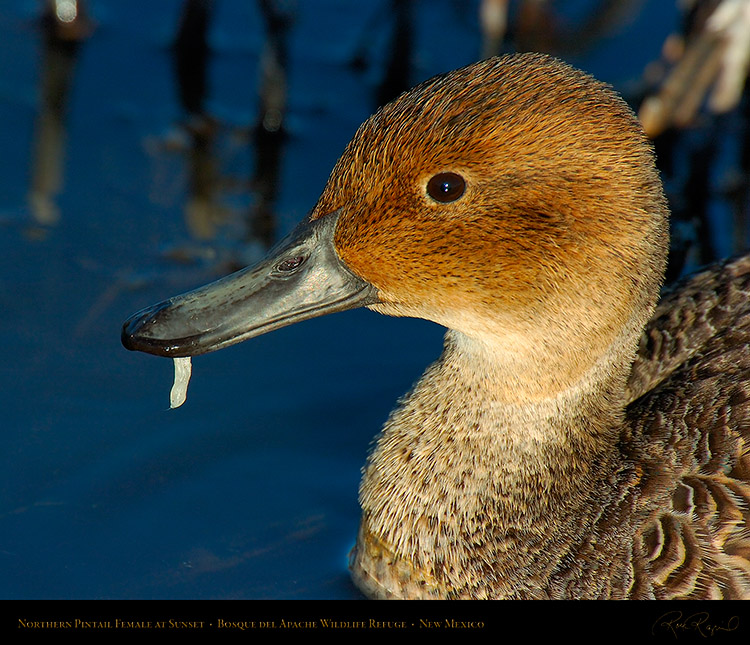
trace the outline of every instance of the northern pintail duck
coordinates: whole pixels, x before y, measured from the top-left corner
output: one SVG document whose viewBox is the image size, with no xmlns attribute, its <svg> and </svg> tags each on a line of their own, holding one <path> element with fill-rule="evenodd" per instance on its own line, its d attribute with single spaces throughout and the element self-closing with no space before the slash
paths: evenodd
<svg viewBox="0 0 750 645">
<path fill-rule="evenodd" d="M 362 306 L 389 315 L 426 318 L 447 327 L 443 352 L 390 415 L 367 462 L 360 492 L 363 519 L 350 564 L 354 580 L 367 595 L 380 598 L 738 598 L 750 594 L 750 255 L 698 274 L 657 303 L 667 254 L 668 212 L 650 145 L 628 106 L 605 85 L 551 57 L 529 54 L 490 59 L 428 80 L 381 109 L 361 126 L 341 157 L 311 215 L 259 265 L 137 313 L 122 329 L 125 347 L 171 357 L 196 356 L 316 315 Z"/>
</svg>

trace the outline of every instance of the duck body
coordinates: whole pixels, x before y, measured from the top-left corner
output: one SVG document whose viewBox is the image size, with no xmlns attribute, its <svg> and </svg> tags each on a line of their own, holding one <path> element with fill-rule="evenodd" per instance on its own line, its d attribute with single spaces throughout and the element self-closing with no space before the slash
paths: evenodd
<svg viewBox="0 0 750 645">
<path fill-rule="evenodd" d="M 747 598 L 749 588 L 748 513 L 750 506 L 750 390 L 747 380 L 750 369 L 750 256 L 744 256 L 696 275 L 667 294 L 645 329 L 627 387 L 625 417 L 614 429 L 618 438 L 598 455 L 580 444 L 507 443 L 496 429 L 519 425 L 525 429 L 539 424 L 539 415 L 559 431 L 566 401 L 554 401 L 551 410 L 537 409 L 519 420 L 515 411 L 493 414 L 480 385 L 469 376 L 458 378 L 450 372 L 461 364 L 449 332 L 443 357 L 431 367 L 387 423 L 367 466 L 362 487 L 363 520 L 351 565 L 356 582 L 368 595 L 378 598 L 606 598 L 610 599 Z M 435 417 L 449 420 L 450 431 L 424 436 L 415 417 L 427 428 Z M 400 555 L 391 545 L 404 535 L 403 525 L 413 527 Z M 430 558 L 447 552 L 454 557 L 450 566 Z M 575 434 L 593 420 L 586 417 L 575 419 Z"/>
<path fill-rule="evenodd" d="M 391 414 L 368 459 L 360 491 L 362 522 L 350 563 L 354 580 L 367 595 L 377 598 L 645 598 L 746 597 L 750 592 L 750 255 L 698 275 L 656 307 L 667 254 L 668 213 L 651 148 L 630 110 L 608 87 L 551 57 L 529 54 L 492 59 L 428 80 L 377 112 L 355 133 L 309 218 L 260 265 L 138 313 L 123 326 L 125 346 L 171 357 L 196 355 L 316 315 L 362 305 L 388 315 L 423 317 L 448 327 L 443 352 Z"/>
</svg>

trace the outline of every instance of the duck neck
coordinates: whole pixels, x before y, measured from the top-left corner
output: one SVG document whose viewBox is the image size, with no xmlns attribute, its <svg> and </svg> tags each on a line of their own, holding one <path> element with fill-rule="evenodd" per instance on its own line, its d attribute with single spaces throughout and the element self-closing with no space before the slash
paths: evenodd
<svg viewBox="0 0 750 645">
<path fill-rule="evenodd" d="M 459 597 L 518 596 L 538 594 L 561 561 L 577 548 L 599 515 L 615 463 L 623 404 L 624 377 L 602 367 L 614 364 L 612 355 L 604 356 L 575 386 L 551 396 L 522 402 L 508 400 L 508 372 L 483 348 L 456 332 L 448 332 L 442 357 L 432 365 L 389 418 L 367 463 L 360 492 L 363 520 L 352 564 L 355 580 L 368 594 L 380 597 Z"/>
</svg>

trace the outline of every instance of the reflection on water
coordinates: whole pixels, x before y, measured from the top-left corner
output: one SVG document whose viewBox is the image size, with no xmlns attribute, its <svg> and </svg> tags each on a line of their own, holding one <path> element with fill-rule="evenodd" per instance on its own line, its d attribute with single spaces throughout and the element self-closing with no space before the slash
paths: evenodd
<svg viewBox="0 0 750 645">
<path fill-rule="evenodd" d="M 56 224 L 59 219 L 59 210 L 56 203 L 56 198 L 62 189 L 65 140 L 65 121 L 67 104 L 77 56 L 80 44 L 91 34 L 92 26 L 82 2 L 71 0 L 47 0 L 41 23 L 44 34 L 40 80 L 40 106 L 36 127 L 32 177 L 28 200 L 31 213 L 38 224 L 48 226 Z"/>
<path fill-rule="evenodd" d="M 0 14 L 0 54 L 17 64 L 4 68 L 0 104 L 12 161 L 2 174 L 0 332 L 6 342 L 0 385 L 6 393 L 0 451 L 6 457 L 0 487 L 0 594 L 4 597 L 357 598 L 346 576 L 346 555 L 358 526 L 356 489 L 367 446 L 395 401 L 439 352 L 442 330 L 418 321 L 384 319 L 363 310 L 313 321 L 195 360 L 191 392 L 183 409 L 167 412 L 171 362 L 126 352 L 119 345 L 119 325 L 132 312 L 251 261 L 311 209 L 335 160 L 359 123 L 384 99 L 430 75 L 471 62 L 484 52 L 533 47 L 552 49 L 617 86 L 636 105 L 663 90 L 682 59 L 661 48 L 676 23 L 676 4 L 659 0 L 584 3 L 576 16 L 560 16 L 564 3 L 435 0 L 429 3 L 388 1 L 373 3 L 208 0 L 132 3 L 99 0 L 84 11 L 82 2 L 40 4 L 47 17 L 39 33 L 39 14 L 23 15 L 20 3 Z M 701 102 L 689 129 L 672 121 L 654 138 L 678 225 L 673 269 L 748 246 L 748 102 L 720 116 Z M 687 53 L 707 20 L 691 13 L 676 29 Z M 22 220 L 48 232 L 31 243 L 12 224 Z M 51 9 L 77 13 L 72 23 L 53 17 Z"/>
<path fill-rule="evenodd" d="M 181 14 L 174 46 L 174 66 L 180 102 L 187 114 L 194 116 L 203 116 L 207 91 L 207 80 L 209 57 L 209 49 L 207 36 L 214 10 L 214 3 L 210 0 L 185 0 Z"/>
<path fill-rule="evenodd" d="M 258 5 L 264 31 L 264 43 L 257 64 L 259 83 L 256 122 L 254 126 L 240 129 L 221 120 L 207 111 L 205 105 L 211 87 L 209 35 L 216 11 L 212 0 L 186 0 L 183 5 L 174 46 L 174 65 L 179 99 L 186 117 L 182 126 L 189 143 L 186 153 L 189 169 L 188 195 L 185 207 L 185 220 L 187 229 L 195 240 L 204 241 L 213 240 L 222 235 L 264 250 L 270 247 L 277 237 L 277 219 L 275 211 L 286 133 L 284 126 L 287 98 L 288 35 L 294 20 L 295 3 L 259 0 Z M 222 165 L 219 137 L 228 133 L 229 138 L 249 140 L 254 163 L 251 177 L 246 181 L 229 175 Z M 237 187 L 248 194 L 246 205 L 239 209 L 229 206 L 222 196 L 229 191 L 237 202 Z M 249 262 L 245 253 L 225 262 L 225 270 L 236 268 Z"/>
<path fill-rule="evenodd" d="M 248 244 L 256 244 L 262 249 L 269 248 L 278 235 L 274 205 L 277 194 L 284 139 L 283 123 L 286 107 L 287 34 L 293 19 L 293 10 L 288 4 L 262 0 L 258 3 L 265 31 L 265 44 L 258 62 L 260 80 L 257 124 L 249 132 L 254 157 L 253 176 L 245 183 L 227 175 L 217 155 L 217 137 L 233 128 L 207 112 L 205 105 L 211 84 L 209 72 L 211 51 L 207 40 L 216 12 L 213 0 L 186 0 L 183 5 L 174 46 L 174 65 L 179 99 L 186 116 L 183 126 L 189 141 L 187 156 L 189 167 L 188 197 L 185 207 L 185 218 L 187 229 L 195 240 L 214 240 L 221 233 L 227 233 Z M 229 206 L 222 199 L 223 193 L 243 184 L 250 195 L 243 213 Z M 247 258 L 237 258 L 226 265 L 226 269 L 239 268 Z"/>
<path fill-rule="evenodd" d="M 255 155 L 254 175 L 251 182 L 257 198 L 248 214 L 247 241 L 259 240 L 267 249 L 276 237 L 276 218 L 272 209 L 279 189 L 279 176 L 286 133 L 285 124 L 287 105 L 287 79 L 289 31 L 294 21 L 294 4 L 288 2 L 280 3 L 269 0 L 259 0 L 266 30 L 266 38 L 260 59 L 259 114 L 253 132 Z"/>
<path fill-rule="evenodd" d="M 638 115 L 648 135 L 654 139 L 660 168 L 663 174 L 672 210 L 672 249 L 668 278 L 676 278 L 684 266 L 695 267 L 744 249 L 749 245 L 748 224 L 750 217 L 750 138 L 747 102 L 737 110 L 745 90 L 750 56 L 739 63 L 736 50 L 750 51 L 750 12 L 746 4 L 725 1 L 697 3 L 685 12 L 680 27 L 666 37 L 661 55 L 643 71 L 644 93 L 638 100 Z"/>
</svg>

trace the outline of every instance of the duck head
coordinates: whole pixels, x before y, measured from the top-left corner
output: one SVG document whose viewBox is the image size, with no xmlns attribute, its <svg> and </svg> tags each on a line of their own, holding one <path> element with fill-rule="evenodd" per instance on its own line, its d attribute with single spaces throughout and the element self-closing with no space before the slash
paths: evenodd
<svg viewBox="0 0 750 645">
<path fill-rule="evenodd" d="M 540 397 L 572 385 L 616 345 L 615 358 L 625 366 L 632 358 L 639 335 L 655 304 L 666 258 L 667 210 L 650 146 L 629 107 L 605 85 L 555 59 L 541 54 L 521 54 L 486 60 L 428 80 L 379 110 L 361 126 L 337 163 L 320 198 L 306 220 L 259 265 L 141 311 L 124 324 L 122 339 L 125 347 L 167 356 L 188 356 L 208 352 L 303 319 L 363 305 L 385 314 L 426 318 L 447 327 L 467 350 L 492 359 L 507 384 L 507 397 Z"/>
</svg>

